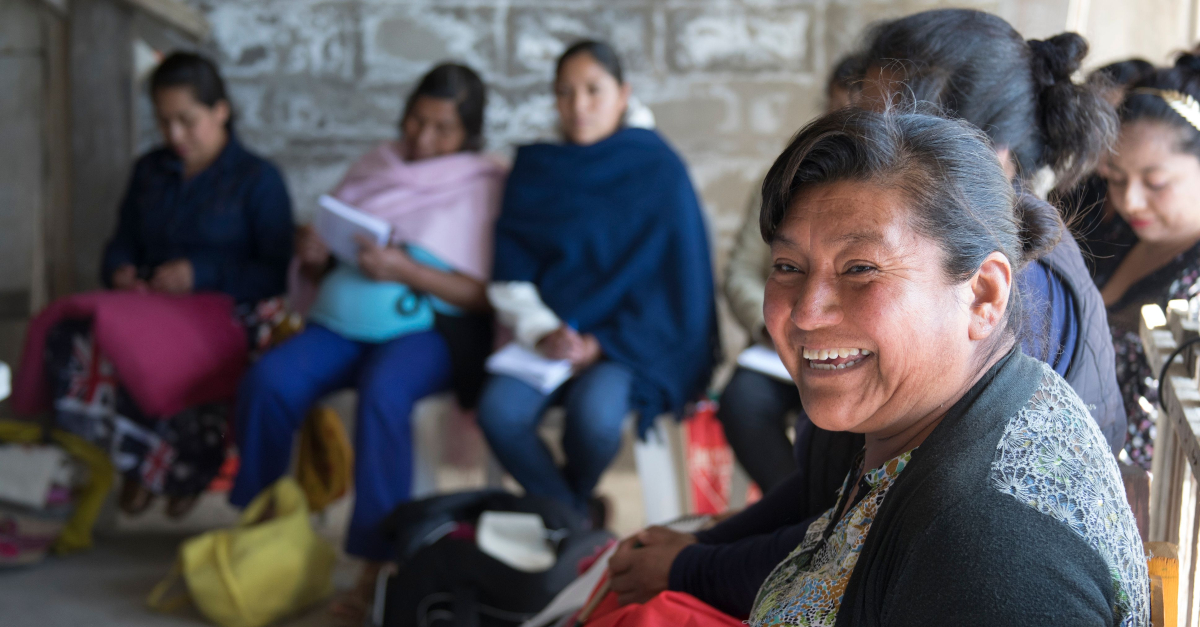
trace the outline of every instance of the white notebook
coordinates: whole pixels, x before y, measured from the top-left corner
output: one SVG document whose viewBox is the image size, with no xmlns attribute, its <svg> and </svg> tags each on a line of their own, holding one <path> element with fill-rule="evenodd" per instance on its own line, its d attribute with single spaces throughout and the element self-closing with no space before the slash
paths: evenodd
<svg viewBox="0 0 1200 627">
<path fill-rule="evenodd" d="M 572 366 L 569 360 L 552 360 L 515 342 L 511 342 L 490 356 L 486 363 L 486 370 L 490 373 L 510 376 L 526 383 L 548 395 L 568 380 L 572 374 Z"/>
<path fill-rule="evenodd" d="M 793 382 L 791 376 L 785 367 L 777 353 L 773 350 L 764 346 L 756 344 L 743 351 L 737 358 L 737 365 L 758 372 L 789 383 Z"/>
<path fill-rule="evenodd" d="M 323 194 L 319 199 L 319 208 L 314 224 L 316 231 L 335 257 L 345 263 L 356 265 L 359 247 L 356 237 L 362 235 L 373 241 L 379 246 L 386 246 L 389 242 L 392 228 L 389 223 L 377 217 L 365 213 L 337 199 Z"/>
</svg>

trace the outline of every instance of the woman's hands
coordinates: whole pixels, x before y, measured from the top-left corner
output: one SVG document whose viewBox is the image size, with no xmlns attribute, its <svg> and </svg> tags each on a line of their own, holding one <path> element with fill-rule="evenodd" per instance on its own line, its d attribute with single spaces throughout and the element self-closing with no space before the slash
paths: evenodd
<svg viewBox="0 0 1200 627">
<path fill-rule="evenodd" d="M 132 264 L 124 264 L 116 269 L 111 276 L 111 283 L 114 290 L 123 291 L 143 291 L 148 289 L 148 284 L 137 277 L 137 268 Z"/>
<path fill-rule="evenodd" d="M 551 359 L 564 359 L 571 362 L 576 372 L 584 370 L 599 361 L 603 353 L 600 344 L 593 334 L 581 334 L 566 324 L 545 336 L 538 342 L 537 348 L 542 354 Z"/>
<path fill-rule="evenodd" d="M 149 290 L 171 294 L 190 294 L 194 286 L 194 270 L 190 260 L 181 258 L 159 265 L 148 282 L 138 278 L 136 266 L 130 264 L 126 264 L 119 267 L 112 273 L 111 281 L 114 290 L 123 291 L 145 291 Z"/>
<path fill-rule="evenodd" d="M 156 268 L 149 282 L 149 286 L 152 290 L 172 294 L 187 294 L 192 291 L 194 284 L 194 268 L 189 260 L 182 258 L 163 263 Z"/>
<path fill-rule="evenodd" d="M 671 567 L 675 559 L 684 548 L 698 541 L 694 535 L 673 531 L 667 528 L 655 526 L 646 529 L 623 541 L 608 562 L 612 591 L 617 594 L 619 604 L 644 603 L 668 588 Z"/>
<path fill-rule="evenodd" d="M 300 270 L 304 275 L 315 282 L 321 278 L 329 267 L 331 256 L 331 251 L 311 225 L 303 225 L 297 228 L 295 238 L 295 251 L 300 263 Z"/>
<path fill-rule="evenodd" d="M 360 272 L 372 280 L 393 282 L 405 284 L 414 288 L 412 279 L 419 265 L 409 254 L 402 249 L 394 247 L 380 247 L 374 241 L 362 236 L 358 236 L 359 252 L 357 261 Z"/>
</svg>

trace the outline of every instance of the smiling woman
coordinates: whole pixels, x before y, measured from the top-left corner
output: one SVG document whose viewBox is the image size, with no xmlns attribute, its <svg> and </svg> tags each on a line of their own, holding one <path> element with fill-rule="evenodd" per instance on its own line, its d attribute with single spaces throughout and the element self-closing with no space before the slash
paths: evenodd
<svg viewBox="0 0 1200 627">
<path fill-rule="evenodd" d="M 838 503 L 810 526 L 802 544 L 765 580 L 751 615 L 751 625 L 838 625 L 1047 624 L 1070 616 L 1073 624 L 1138 625 L 1148 622 L 1146 570 L 1135 522 L 1124 498 L 1119 471 L 1103 435 L 1076 394 L 1051 368 L 1022 354 L 1015 340 L 1022 306 L 1012 278 L 1023 265 L 1054 245 L 1061 230 L 1052 207 L 1014 191 L 1000 161 L 981 132 L 965 124 L 918 113 L 844 111 L 824 117 L 802 130 L 776 162 L 764 182 L 761 227 L 775 266 L 766 286 L 765 322 L 813 423 L 826 430 L 864 433 L 866 445 L 840 489 Z M 1041 460 L 1056 459 L 1053 473 Z"/>
</svg>

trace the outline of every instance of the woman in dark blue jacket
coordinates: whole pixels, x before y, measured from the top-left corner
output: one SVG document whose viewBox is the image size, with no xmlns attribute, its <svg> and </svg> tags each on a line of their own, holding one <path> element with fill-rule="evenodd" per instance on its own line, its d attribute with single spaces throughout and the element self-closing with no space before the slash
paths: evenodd
<svg viewBox="0 0 1200 627">
<path fill-rule="evenodd" d="M 165 144 L 137 160 L 120 212 L 118 226 L 104 253 L 101 278 L 108 288 L 184 295 L 201 292 L 220 292 L 233 298 L 238 321 L 246 325 L 249 347 L 265 337 L 260 326 L 281 307 L 275 298 L 285 292 L 287 271 L 292 254 L 293 223 L 291 201 L 278 168 L 243 147 L 233 132 L 231 105 L 215 64 L 193 53 L 176 53 L 167 57 L 150 77 L 150 90 L 156 117 Z M 225 457 L 227 409 L 223 404 L 194 407 L 173 416 L 146 416 L 119 386 L 102 400 L 78 395 L 82 375 L 104 361 L 95 351 L 80 353 L 79 346 L 92 346 L 90 322 L 73 320 L 59 324 L 48 339 L 49 365 L 55 376 L 55 405 L 59 424 L 86 435 L 106 434 L 97 442 L 114 451 L 114 461 L 125 478 L 120 503 L 127 513 L 137 513 L 149 506 L 155 493 L 169 495 L 168 514 L 182 516 L 217 473 Z"/>
</svg>

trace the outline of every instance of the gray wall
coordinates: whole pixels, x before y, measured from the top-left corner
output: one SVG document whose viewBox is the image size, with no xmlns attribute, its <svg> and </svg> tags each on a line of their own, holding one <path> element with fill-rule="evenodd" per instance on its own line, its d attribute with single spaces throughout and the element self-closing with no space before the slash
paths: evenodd
<svg viewBox="0 0 1200 627">
<path fill-rule="evenodd" d="M 939 6 L 939 2 L 893 2 L 755 0 L 395 1 L 367 0 L 188 0 L 212 21 L 215 49 L 230 85 L 243 139 L 283 167 L 300 216 L 311 213 L 316 196 L 334 185 L 352 160 L 380 140 L 393 137 L 402 98 L 415 80 L 436 61 L 455 58 L 480 70 L 491 89 L 488 123 L 489 149 L 508 154 L 513 144 L 551 135 L 555 121 L 549 84 L 554 58 L 575 38 L 596 37 L 612 41 L 623 55 L 635 94 L 655 112 L 662 132 L 684 154 L 716 235 L 717 263 L 721 265 L 752 188 L 793 132 L 820 110 L 826 68 L 852 45 L 869 21 Z M 1001 13 L 1032 35 L 1056 33 L 1065 22 L 1067 0 L 1008 0 L 959 3 Z M 144 147 L 156 140 L 143 101 L 139 137 Z M 739 330 L 726 334 L 731 344 L 741 340 Z"/>
</svg>

